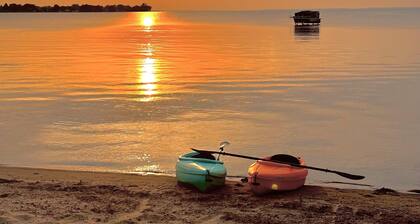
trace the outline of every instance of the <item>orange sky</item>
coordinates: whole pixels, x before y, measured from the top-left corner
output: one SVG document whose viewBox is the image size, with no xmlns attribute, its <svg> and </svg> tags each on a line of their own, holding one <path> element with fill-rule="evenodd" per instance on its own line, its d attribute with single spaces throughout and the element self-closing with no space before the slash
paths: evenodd
<svg viewBox="0 0 420 224">
<path fill-rule="evenodd" d="M 155 10 L 238 10 L 261 9 L 296 8 L 355 8 L 378 7 L 420 7 L 420 0 L 143 0 L 153 6 Z M 119 4 L 117 3 L 133 5 L 141 3 L 143 1 L 127 0 L 15 0 L 5 1 L 3 0 L 2 3 L 8 2 L 9 3 L 32 3 L 40 5 L 65 4 L 79 3 L 99 4 L 103 5 L 108 4 Z"/>
</svg>

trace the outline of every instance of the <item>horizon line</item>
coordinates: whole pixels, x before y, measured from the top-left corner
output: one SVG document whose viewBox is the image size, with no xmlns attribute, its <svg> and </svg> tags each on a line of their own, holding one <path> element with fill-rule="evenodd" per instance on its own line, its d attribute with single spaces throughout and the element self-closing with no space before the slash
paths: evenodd
<svg viewBox="0 0 420 224">
<path fill-rule="evenodd" d="M 273 8 L 267 9 L 231 9 L 227 10 L 221 9 L 190 9 L 186 10 L 178 9 L 162 9 L 152 10 L 152 12 L 162 12 L 166 11 L 177 12 L 218 12 L 241 12 L 250 11 L 248 12 L 257 11 L 266 11 L 295 10 L 358 10 L 379 9 L 420 9 L 420 6 L 416 6 L 414 7 L 367 7 L 359 8 L 361 7 L 353 8 L 301 8 L 277 8 L 271 9 Z"/>
<path fill-rule="evenodd" d="M 200 11 L 206 11 L 210 12 L 217 11 L 231 12 L 240 11 L 268 11 L 291 10 L 355 10 L 378 9 L 420 9 L 420 6 L 403 6 L 399 7 L 385 6 L 379 7 L 376 6 L 372 7 L 347 7 L 343 8 L 337 7 L 323 7 L 319 8 L 311 7 L 303 8 L 305 7 L 295 8 L 272 8 L 250 9 L 160 9 L 152 10 L 152 12 L 167 11 L 172 11 L 176 12 L 177 11 L 181 12 Z M 27 4 L 31 4 L 42 7 L 49 6 L 59 5 L 60 6 L 83 5 L 103 6 L 112 5 L 119 5 L 136 6 L 136 4 L 125 4 L 121 3 L 107 4 L 103 4 L 81 3 L 61 4 L 43 5 L 39 5 L 32 3 L 27 2 L 25 3 L 13 3 L 15 2 L 9 3 L 5 2 L 2 4 L 0 4 L 1 7 L 5 4 L 18 4 L 22 5 Z M 146 3 L 147 5 L 154 6 Z"/>
</svg>

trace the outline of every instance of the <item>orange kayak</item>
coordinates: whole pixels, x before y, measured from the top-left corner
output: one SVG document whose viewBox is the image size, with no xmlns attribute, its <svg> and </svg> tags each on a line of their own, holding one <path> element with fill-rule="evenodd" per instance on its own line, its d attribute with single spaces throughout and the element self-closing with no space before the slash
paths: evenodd
<svg viewBox="0 0 420 224">
<path fill-rule="evenodd" d="M 258 160 L 249 167 L 248 172 L 248 182 L 250 185 L 252 191 L 256 194 L 261 194 L 268 193 L 274 191 L 288 191 L 297 189 L 303 186 L 306 180 L 309 171 L 305 168 L 301 168 L 279 163 L 267 161 Z M 263 158 L 269 160 L 276 160 L 282 162 L 299 164 L 304 166 L 304 162 L 301 158 L 297 158 L 289 155 L 280 154 L 271 157 Z"/>
</svg>

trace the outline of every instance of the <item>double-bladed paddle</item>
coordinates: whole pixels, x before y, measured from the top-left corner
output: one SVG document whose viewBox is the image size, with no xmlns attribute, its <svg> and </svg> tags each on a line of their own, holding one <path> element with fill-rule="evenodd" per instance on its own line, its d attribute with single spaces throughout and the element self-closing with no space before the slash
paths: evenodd
<svg viewBox="0 0 420 224">
<path fill-rule="evenodd" d="M 269 160 L 267 159 L 249 156 L 236 154 L 228 153 L 221 151 L 219 151 L 221 152 L 196 149 L 192 148 L 192 150 L 200 153 L 215 154 L 230 156 L 253 160 L 258 160 L 272 162 L 284 164 L 292 166 L 297 167 L 327 172 L 336 174 L 343 177 L 354 180 L 360 180 L 365 178 L 364 176 L 351 174 L 338 171 L 321 168 L 303 165 L 292 163 L 285 162 L 273 160 Z"/>
</svg>

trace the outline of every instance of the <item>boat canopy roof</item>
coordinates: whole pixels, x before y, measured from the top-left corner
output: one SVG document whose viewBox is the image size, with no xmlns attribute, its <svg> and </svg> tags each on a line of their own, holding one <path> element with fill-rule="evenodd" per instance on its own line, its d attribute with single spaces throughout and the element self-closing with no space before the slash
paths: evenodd
<svg viewBox="0 0 420 224">
<path fill-rule="evenodd" d="M 295 15 L 297 17 L 308 17 L 319 18 L 320 16 L 320 12 L 318 11 L 311 11 L 308 10 L 304 11 L 296 12 Z"/>
</svg>

